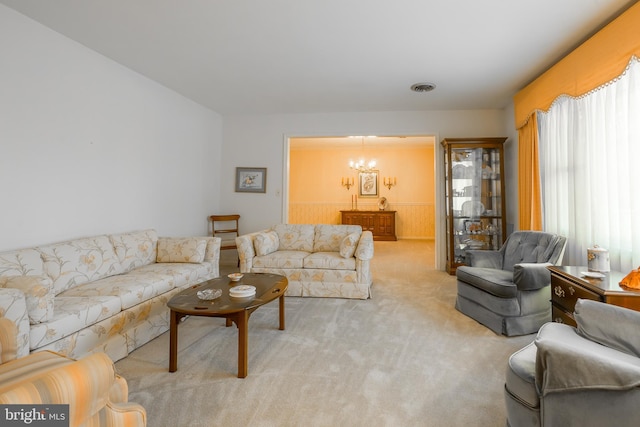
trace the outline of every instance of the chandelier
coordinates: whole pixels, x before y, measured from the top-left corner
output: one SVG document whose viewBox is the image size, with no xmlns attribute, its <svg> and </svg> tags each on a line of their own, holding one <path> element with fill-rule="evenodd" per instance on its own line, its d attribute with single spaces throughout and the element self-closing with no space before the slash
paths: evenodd
<svg viewBox="0 0 640 427">
<path fill-rule="evenodd" d="M 370 159 L 367 163 L 362 157 L 360 160 L 356 161 L 351 160 L 349 163 L 350 168 L 356 170 L 360 172 L 370 172 L 374 170 L 376 165 L 375 159 Z M 361 135 L 362 147 L 362 151 L 364 155 L 364 141 L 365 137 Z"/>
<path fill-rule="evenodd" d="M 370 172 L 374 169 L 376 165 L 376 161 L 375 160 L 371 160 L 365 164 L 365 163 L 364 159 L 360 159 L 360 160 L 356 162 L 352 161 L 351 160 L 349 164 L 351 169 L 354 169 L 360 172 Z"/>
</svg>

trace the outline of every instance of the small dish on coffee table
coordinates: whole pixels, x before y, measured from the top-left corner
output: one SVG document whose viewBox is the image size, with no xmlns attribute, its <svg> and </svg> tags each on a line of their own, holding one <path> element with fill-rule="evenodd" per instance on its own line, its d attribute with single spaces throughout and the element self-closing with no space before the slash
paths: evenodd
<svg viewBox="0 0 640 427">
<path fill-rule="evenodd" d="M 222 290 L 220 289 L 204 289 L 196 292 L 196 294 L 199 299 L 204 300 L 213 300 L 220 297 L 222 294 Z"/>
<path fill-rule="evenodd" d="M 239 281 L 244 275 L 241 273 L 232 273 L 228 275 L 228 278 L 232 281 Z"/>
</svg>

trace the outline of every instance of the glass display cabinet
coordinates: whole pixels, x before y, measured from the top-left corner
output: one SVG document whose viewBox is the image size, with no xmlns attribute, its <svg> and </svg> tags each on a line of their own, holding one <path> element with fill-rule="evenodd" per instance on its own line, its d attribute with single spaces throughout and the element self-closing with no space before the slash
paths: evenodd
<svg viewBox="0 0 640 427">
<path fill-rule="evenodd" d="M 468 250 L 497 250 L 504 244 L 506 225 L 506 206 L 504 198 L 504 176 L 503 145 L 507 138 L 446 138 L 441 141 L 444 151 L 447 263 L 447 272 L 454 275 L 458 266 L 465 264 Z"/>
</svg>

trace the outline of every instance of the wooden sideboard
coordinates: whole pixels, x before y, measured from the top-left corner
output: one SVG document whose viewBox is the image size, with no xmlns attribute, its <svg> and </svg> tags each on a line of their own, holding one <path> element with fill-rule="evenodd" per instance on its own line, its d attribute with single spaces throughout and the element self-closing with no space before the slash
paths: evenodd
<svg viewBox="0 0 640 427">
<path fill-rule="evenodd" d="M 573 314 L 575 307 L 578 298 L 594 300 L 635 310 L 640 311 L 640 291 L 625 290 L 618 284 L 626 274 L 614 271 L 604 273 L 605 278 L 586 278 L 582 272 L 588 272 L 587 266 L 552 266 L 547 268 L 551 271 L 551 287 L 552 321 L 577 326 Z"/>
<path fill-rule="evenodd" d="M 382 211 L 384 210 L 374 211 L 342 210 L 341 213 L 342 224 L 355 225 L 360 225 L 363 230 L 367 230 L 372 232 L 374 240 L 394 241 L 398 240 L 395 233 L 395 217 L 396 211 Z"/>
</svg>

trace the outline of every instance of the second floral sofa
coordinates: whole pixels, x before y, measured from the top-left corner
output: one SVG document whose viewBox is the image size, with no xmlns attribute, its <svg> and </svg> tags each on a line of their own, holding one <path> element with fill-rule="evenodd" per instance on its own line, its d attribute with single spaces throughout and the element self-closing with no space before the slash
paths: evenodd
<svg viewBox="0 0 640 427">
<path fill-rule="evenodd" d="M 287 296 L 329 297 L 366 299 L 371 297 L 372 279 L 370 265 L 374 252 L 373 237 L 371 231 L 363 231 L 359 225 L 299 224 L 278 224 L 269 229 L 243 235 L 236 238 L 240 262 L 240 270 L 244 273 L 271 273 L 286 276 L 288 280 Z"/>
</svg>

